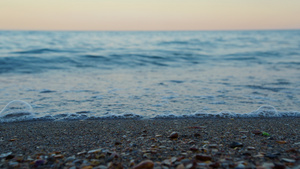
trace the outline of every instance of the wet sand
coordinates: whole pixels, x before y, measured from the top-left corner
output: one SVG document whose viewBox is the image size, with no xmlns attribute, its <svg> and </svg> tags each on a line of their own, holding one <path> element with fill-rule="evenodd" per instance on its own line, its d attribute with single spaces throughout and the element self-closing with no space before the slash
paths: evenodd
<svg viewBox="0 0 300 169">
<path fill-rule="evenodd" d="M 0 123 L 0 168 L 73 168 L 179 168 L 285 168 L 297 168 L 300 164 L 300 118 L 248 118 L 246 119 L 172 119 L 138 120 L 104 120 L 82 121 L 36 122 Z"/>
</svg>

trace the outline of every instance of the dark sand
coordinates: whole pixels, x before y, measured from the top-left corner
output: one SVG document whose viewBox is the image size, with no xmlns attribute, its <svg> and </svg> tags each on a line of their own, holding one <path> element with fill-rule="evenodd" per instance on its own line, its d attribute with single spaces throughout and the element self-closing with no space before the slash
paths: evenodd
<svg viewBox="0 0 300 169">
<path fill-rule="evenodd" d="M 300 118 L 250 118 L 246 119 L 186 119 L 164 120 L 109 120 L 54 122 L 32 122 L 4 123 L 0 124 L 0 168 L 35 168 L 73 168 L 123 168 L 131 168 L 139 163 L 148 159 L 147 166 L 142 168 L 152 168 L 152 161 L 155 168 L 281 168 L 299 168 L 300 162 L 299 150 L 300 146 Z M 168 138 L 174 132 L 178 132 L 178 137 Z M 232 142 L 238 142 L 235 146 Z"/>
</svg>

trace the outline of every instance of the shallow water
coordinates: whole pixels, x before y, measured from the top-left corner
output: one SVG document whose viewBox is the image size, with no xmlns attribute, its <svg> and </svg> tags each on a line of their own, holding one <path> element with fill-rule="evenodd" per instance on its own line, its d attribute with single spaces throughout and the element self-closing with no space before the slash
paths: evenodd
<svg viewBox="0 0 300 169">
<path fill-rule="evenodd" d="M 300 30 L 291 31 L 213 31 L 209 32 L 201 31 L 161 32 L 48 32 L 26 31 L 0 31 L 0 109 L 6 107 L 0 114 L 2 121 L 34 119 L 43 120 L 101 118 L 108 118 L 112 117 L 123 118 L 201 117 L 207 115 L 232 116 L 300 116 Z M 14 102 L 7 104 L 14 100 L 21 100 L 27 102 L 32 108 L 22 102 Z M 21 113 L 30 111 L 30 115 Z"/>
</svg>

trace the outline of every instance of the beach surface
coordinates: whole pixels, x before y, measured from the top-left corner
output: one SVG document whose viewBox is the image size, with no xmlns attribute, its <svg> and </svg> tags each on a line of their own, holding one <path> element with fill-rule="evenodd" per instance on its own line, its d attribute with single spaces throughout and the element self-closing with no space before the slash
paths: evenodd
<svg viewBox="0 0 300 169">
<path fill-rule="evenodd" d="M 300 118 L 265 118 L 225 119 L 155 119 L 141 120 L 129 119 L 107 120 L 65 121 L 0 123 L 0 168 L 179 168 L 296 168 L 300 167 L 300 139 L 299 135 L 300 125 Z"/>
</svg>

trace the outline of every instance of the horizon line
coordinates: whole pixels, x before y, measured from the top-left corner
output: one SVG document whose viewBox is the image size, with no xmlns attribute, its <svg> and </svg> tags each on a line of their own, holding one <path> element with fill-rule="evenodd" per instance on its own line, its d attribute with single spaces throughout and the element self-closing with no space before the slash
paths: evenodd
<svg viewBox="0 0 300 169">
<path fill-rule="evenodd" d="M 48 29 L 50 30 L 44 29 L 1 29 L 0 27 L 0 31 L 39 31 L 44 32 L 42 31 L 49 32 L 51 31 L 56 32 L 54 31 L 61 32 L 67 31 L 78 32 L 165 32 L 163 31 L 168 32 L 185 31 L 183 32 L 194 31 L 277 31 L 300 30 L 300 28 L 278 28 L 260 29 L 193 29 L 187 30 L 189 29 L 175 30 L 153 30 L 92 30 L 94 29 L 89 30 L 85 30 L 67 29 Z"/>
</svg>

